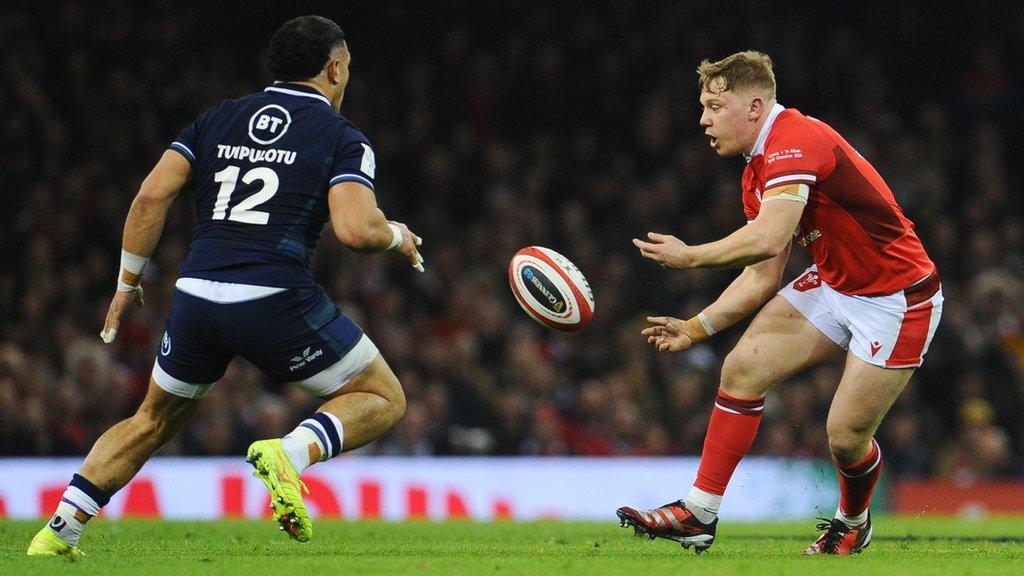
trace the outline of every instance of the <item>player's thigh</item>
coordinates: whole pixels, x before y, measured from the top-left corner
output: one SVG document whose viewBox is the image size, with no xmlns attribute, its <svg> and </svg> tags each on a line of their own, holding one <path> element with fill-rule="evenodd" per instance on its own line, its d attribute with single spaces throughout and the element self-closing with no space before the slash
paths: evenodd
<svg viewBox="0 0 1024 576">
<path fill-rule="evenodd" d="M 174 435 L 186 424 L 190 421 L 201 403 L 201 398 L 189 398 L 174 394 L 165 390 L 151 377 L 147 393 L 136 413 L 135 418 L 140 421 L 151 426 L 164 435 Z"/>
<path fill-rule="evenodd" d="M 831 443 L 839 445 L 861 443 L 873 435 L 885 415 L 906 386 L 915 368 L 886 368 L 866 362 L 851 351 L 847 355 L 844 372 L 830 408 L 826 425 Z"/>
<path fill-rule="evenodd" d="M 363 370 L 352 378 L 345 386 L 330 396 L 334 397 L 345 393 L 360 392 L 371 393 L 382 397 L 390 402 L 404 406 L 405 398 L 400 382 L 382 355 L 378 354 L 374 360 Z"/>
<path fill-rule="evenodd" d="M 843 349 L 812 323 L 784 297 L 777 295 L 762 308 L 724 362 L 721 387 L 727 393 L 741 398 L 759 397 L 780 381 L 840 353 Z"/>
</svg>

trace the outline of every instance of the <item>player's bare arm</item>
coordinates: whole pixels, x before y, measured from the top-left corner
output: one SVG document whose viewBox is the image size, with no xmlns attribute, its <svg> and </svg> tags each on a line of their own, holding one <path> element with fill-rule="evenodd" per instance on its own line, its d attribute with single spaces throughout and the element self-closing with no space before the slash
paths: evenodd
<svg viewBox="0 0 1024 576">
<path fill-rule="evenodd" d="M 101 335 L 104 342 L 112 342 L 118 329 L 121 317 L 130 305 L 143 305 L 143 292 L 140 284 L 142 269 L 152 254 L 162 233 L 168 211 L 184 186 L 192 176 L 192 170 L 188 161 L 179 152 L 167 150 L 142 183 L 126 217 L 122 245 L 122 263 L 118 273 L 118 286 L 109 308 Z"/>
<path fill-rule="evenodd" d="M 412 267 L 423 273 L 423 259 L 416 248 L 422 243 L 422 239 L 410 231 L 405 224 L 388 220 L 378 206 L 374 192 L 370 188 L 355 182 L 344 182 L 331 187 L 328 197 L 332 227 L 339 241 L 352 250 L 361 253 L 375 253 L 393 249 L 406 257 Z"/>
<path fill-rule="evenodd" d="M 758 310 L 774 296 L 779 287 L 790 252 L 791 244 L 787 244 L 781 253 L 771 258 L 749 266 L 725 289 L 716 301 L 703 310 L 699 315 L 688 320 L 670 317 L 648 317 L 647 321 L 651 324 L 641 332 L 657 350 L 663 352 L 677 352 L 682 351 L 720 331 L 729 327 Z"/>
<path fill-rule="evenodd" d="M 805 205 L 806 194 L 803 201 L 785 201 L 790 195 L 798 198 L 797 191 L 787 191 L 798 186 L 788 186 L 765 191 L 765 201 L 756 219 L 750 224 L 739 229 L 723 239 L 706 244 L 691 246 L 673 236 L 649 232 L 647 241 L 634 238 L 633 242 L 640 250 L 642 255 L 666 267 L 678 269 L 748 266 L 775 257 L 784 251 L 797 227 Z M 771 197 L 780 199 L 770 202 L 766 200 Z"/>
</svg>

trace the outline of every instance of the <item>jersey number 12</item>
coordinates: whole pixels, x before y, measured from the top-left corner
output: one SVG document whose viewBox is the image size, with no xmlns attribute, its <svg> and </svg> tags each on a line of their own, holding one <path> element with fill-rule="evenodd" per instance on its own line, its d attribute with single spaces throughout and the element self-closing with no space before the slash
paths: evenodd
<svg viewBox="0 0 1024 576">
<path fill-rule="evenodd" d="M 266 167 L 258 167 L 248 170 L 240 179 L 245 184 L 250 184 L 257 180 L 261 181 L 263 185 L 259 190 L 232 208 L 228 210 L 230 198 L 235 189 L 240 171 L 238 166 L 229 166 L 214 174 L 214 180 L 220 184 L 213 211 L 212 220 L 227 220 L 251 224 L 266 225 L 269 220 L 269 213 L 252 209 L 257 206 L 270 200 L 277 192 L 279 185 L 279 178 L 275 171 Z"/>
</svg>

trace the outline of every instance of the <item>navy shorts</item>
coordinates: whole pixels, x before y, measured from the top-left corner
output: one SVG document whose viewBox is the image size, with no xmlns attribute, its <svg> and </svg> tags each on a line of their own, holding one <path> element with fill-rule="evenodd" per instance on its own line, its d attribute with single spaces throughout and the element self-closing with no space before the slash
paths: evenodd
<svg viewBox="0 0 1024 576">
<path fill-rule="evenodd" d="M 175 290 L 165 332 L 159 347 L 153 378 L 164 388 L 181 396 L 201 397 L 211 385 L 223 376 L 230 361 L 237 355 L 251 362 L 276 382 L 298 382 L 310 379 L 331 367 L 341 364 L 344 358 L 356 349 L 352 356 L 372 356 L 358 367 L 360 371 L 376 355 L 376 349 L 359 327 L 343 314 L 318 287 L 287 290 L 252 300 L 232 303 L 219 303 L 186 293 L 179 289 Z M 177 389 L 197 384 L 201 389 L 192 391 Z"/>
</svg>

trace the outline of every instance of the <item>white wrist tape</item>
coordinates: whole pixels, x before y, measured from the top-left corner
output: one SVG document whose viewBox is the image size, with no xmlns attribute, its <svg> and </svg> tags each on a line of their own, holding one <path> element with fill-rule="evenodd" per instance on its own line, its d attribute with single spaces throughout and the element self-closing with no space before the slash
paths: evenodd
<svg viewBox="0 0 1024 576">
<path fill-rule="evenodd" d="M 389 246 L 388 245 L 388 250 L 394 249 L 402 243 L 403 237 L 401 229 L 397 224 L 389 223 L 388 225 L 392 232 L 393 237 L 391 242 Z"/>
<path fill-rule="evenodd" d="M 150 260 L 150 258 L 130 253 L 122 249 L 121 254 L 121 268 L 137 275 L 142 275 L 143 271 Z"/>
<path fill-rule="evenodd" d="M 141 285 L 136 285 L 134 286 L 124 281 L 123 279 L 119 278 L 117 284 L 117 291 L 122 292 L 128 292 L 141 291 Z"/>
<path fill-rule="evenodd" d="M 123 271 L 127 271 L 138 276 L 142 275 L 150 259 L 151 258 L 133 254 L 122 249 L 120 267 L 118 271 L 117 286 L 118 291 L 130 292 L 138 289 L 140 287 L 131 285 L 123 280 Z"/>
<path fill-rule="evenodd" d="M 705 331 L 707 332 L 708 336 L 715 334 L 715 331 L 706 315 L 702 312 L 697 315 L 697 317 Z"/>
</svg>

